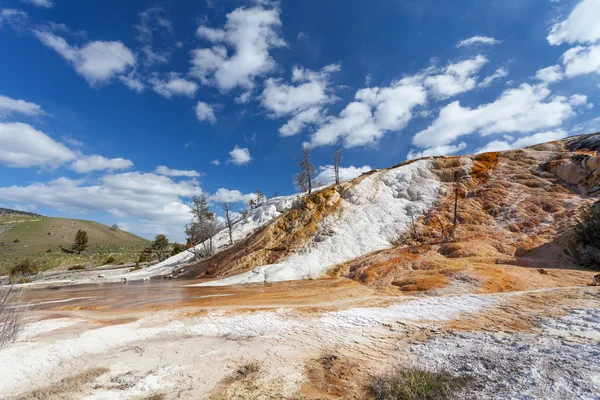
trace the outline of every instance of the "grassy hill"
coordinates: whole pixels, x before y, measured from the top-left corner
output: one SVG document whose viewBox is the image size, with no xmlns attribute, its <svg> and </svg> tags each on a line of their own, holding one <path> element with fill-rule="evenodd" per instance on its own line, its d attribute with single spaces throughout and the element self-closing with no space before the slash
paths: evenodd
<svg viewBox="0 0 600 400">
<path fill-rule="evenodd" d="M 0 226 L 8 224 L 11 228 L 6 232 L 0 235 L 0 274 L 6 273 L 12 266 L 26 259 L 31 259 L 41 271 L 61 266 L 78 265 L 103 265 L 111 254 L 117 262 L 136 261 L 142 249 L 148 246 L 150 241 L 121 230 L 114 230 L 107 226 L 93 221 L 38 216 L 15 213 L 11 215 L 0 215 Z M 88 233 L 89 246 L 81 255 L 64 253 L 60 247 L 69 248 L 72 244 L 76 233 L 80 228 Z"/>
</svg>

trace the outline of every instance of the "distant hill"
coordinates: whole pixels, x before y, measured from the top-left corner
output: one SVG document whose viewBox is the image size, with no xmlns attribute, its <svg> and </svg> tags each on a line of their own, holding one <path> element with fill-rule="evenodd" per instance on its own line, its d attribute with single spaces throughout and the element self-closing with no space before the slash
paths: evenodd
<svg viewBox="0 0 600 400">
<path fill-rule="evenodd" d="M 84 264 L 89 266 L 105 264 L 107 258 L 110 254 L 119 262 L 132 261 L 137 260 L 138 256 L 142 249 L 148 246 L 150 242 L 143 238 L 121 230 L 114 230 L 107 226 L 97 222 L 92 221 L 50 217 L 44 217 L 36 214 L 13 210 L 0 209 L 0 226 L 11 226 L 6 232 L 0 235 L 0 274 L 6 273 L 12 266 L 25 259 L 32 259 L 41 270 L 64 266 Z M 83 254 L 68 254 L 62 251 L 61 247 L 68 248 L 73 243 L 76 232 L 80 229 L 86 230 L 89 240 L 89 246 Z M 8 210 L 4 214 L 1 210 Z"/>
<path fill-rule="evenodd" d="M 0 216 L 10 216 L 8 215 L 15 216 L 19 215 L 23 216 L 42 217 L 41 215 L 25 211 L 11 209 L 5 208 L 0 207 Z"/>
</svg>

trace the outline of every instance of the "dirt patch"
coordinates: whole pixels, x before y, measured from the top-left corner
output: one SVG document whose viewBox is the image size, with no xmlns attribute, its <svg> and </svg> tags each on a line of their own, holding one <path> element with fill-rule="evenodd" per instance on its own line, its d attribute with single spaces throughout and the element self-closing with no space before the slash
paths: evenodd
<svg viewBox="0 0 600 400">
<path fill-rule="evenodd" d="M 306 380 L 298 392 L 299 398 L 312 399 L 362 399 L 365 395 L 365 386 L 368 380 L 368 376 L 366 369 L 362 363 L 344 356 L 334 353 L 327 353 L 318 358 L 310 360 L 305 367 L 305 372 Z"/>
</svg>

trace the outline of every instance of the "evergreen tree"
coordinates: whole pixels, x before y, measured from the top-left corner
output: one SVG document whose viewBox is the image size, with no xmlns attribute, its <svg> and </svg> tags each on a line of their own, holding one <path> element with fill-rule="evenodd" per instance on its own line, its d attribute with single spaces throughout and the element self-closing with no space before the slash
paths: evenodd
<svg viewBox="0 0 600 400">
<path fill-rule="evenodd" d="M 77 231 L 75 238 L 74 243 L 72 247 L 74 252 L 75 251 L 79 254 L 87 248 L 88 244 L 88 239 L 87 232 L 81 229 Z"/>
</svg>

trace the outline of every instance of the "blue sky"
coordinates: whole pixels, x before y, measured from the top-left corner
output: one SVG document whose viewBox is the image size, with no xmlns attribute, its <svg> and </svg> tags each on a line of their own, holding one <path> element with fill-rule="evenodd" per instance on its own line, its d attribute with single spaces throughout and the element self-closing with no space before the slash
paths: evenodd
<svg viewBox="0 0 600 400">
<path fill-rule="evenodd" d="M 212 200 L 235 200 L 239 210 L 258 187 L 267 195 L 293 193 L 294 158 L 306 145 L 313 147 L 313 162 L 320 169 L 319 181 L 328 182 L 332 155 L 337 147 L 343 148 L 343 177 L 350 178 L 372 168 L 383 168 L 414 157 L 508 149 L 600 130 L 598 107 L 600 60 L 600 0 L 383 1 L 224 1 L 220 0 L 132 1 L 0 0 L 0 202 L 3 206 L 25 209 L 44 214 L 97 220 L 109 224 L 116 223 L 147 238 L 165 232 L 171 239 L 182 240 L 191 196 L 205 192 Z"/>
</svg>

